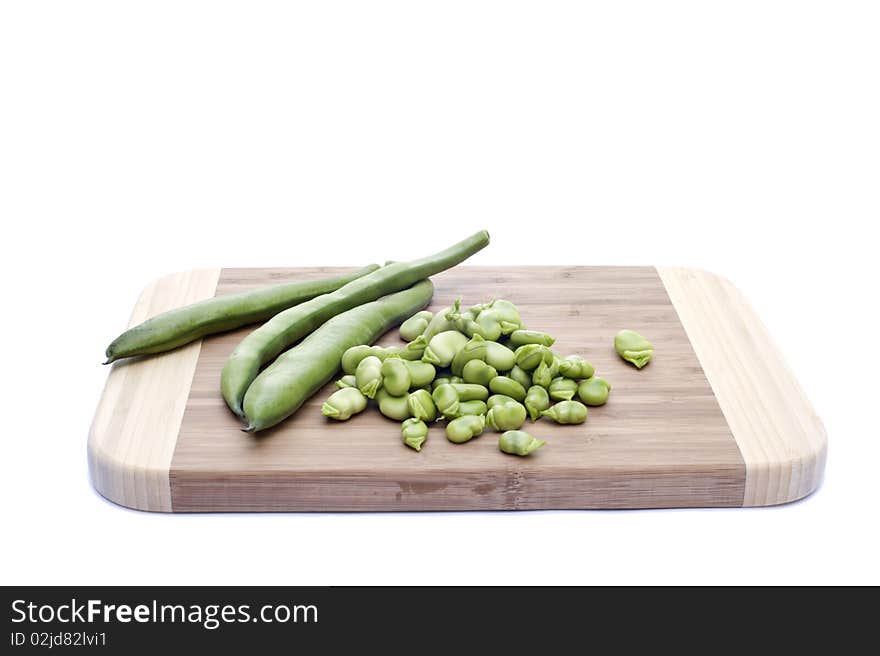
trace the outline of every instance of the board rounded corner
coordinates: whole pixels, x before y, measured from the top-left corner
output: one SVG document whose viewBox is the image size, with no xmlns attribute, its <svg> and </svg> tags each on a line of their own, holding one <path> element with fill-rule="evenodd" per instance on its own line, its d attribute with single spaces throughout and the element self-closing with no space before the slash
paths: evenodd
<svg viewBox="0 0 880 656">
<path fill-rule="evenodd" d="M 824 479 L 824 472 L 827 455 L 827 434 L 823 423 L 816 417 L 811 444 L 802 443 L 785 455 L 753 468 L 746 473 L 754 478 L 766 478 L 774 474 L 787 473 L 793 478 L 798 478 L 801 482 L 798 486 L 781 487 L 774 493 L 770 490 L 763 494 L 753 494 L 744 498 L 742 507 L 765 507 L 780 506 L 800 501 L 810 496 L 820 488 Z"/>
<path fill-rule="evenodd" d="M 806 497 L 819 488 L 823 476 L 827 450 L 827 431 L 772 338 L 743 292 L 725 276 L 705 269 L 681 267 L 656 267 L 686 331 L 740 450 L 745 467 L 746 481 L 742 507 L 783 505 Z"/>
<path fill-rule="evenodd" d="M 93 428 L 90 432 L 87 447 L 88 466 L 90 482 L 95 491 L 105 499 L 118 506 L 133 510 L 147 512 L 168 513 L 172 512 L 170 501 L 170 489 L 160 481 L 167 481 L 169 472 L 127 461 L 101 447 L 102 441 Z M 133 489 L 137 483 L 138 490 Z"/>
</svg>

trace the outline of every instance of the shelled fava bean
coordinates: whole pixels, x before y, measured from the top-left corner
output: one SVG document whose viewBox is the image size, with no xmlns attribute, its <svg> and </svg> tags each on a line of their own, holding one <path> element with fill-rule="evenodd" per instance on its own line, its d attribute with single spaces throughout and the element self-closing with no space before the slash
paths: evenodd
<svg viewBox="0 0 880 656">
<path fill-rule="evenodd" d="M 333 420 L 347 420 L 373 403 L 386 418 L 401 422 L 401 442 L 419 452 L 426 443 L 431 422 L 446 421 L 446 438 L 457 445 L 470 441 L 487 431 L 499 431 L 499 450 L 522 457 L 532 453 L 546 442 L 520 429 L 529 418 L 533 423 L 543 416 L 557 424 L 580 424 L 587 420 L 589 406 L 599 406 L 607 402 L 612 385 L 595 374 L 593 366 L 578 354 L 564 357 L 551 349 L 556 339 L 546 332 L 525 329 L 515 304 L 500 299 L 464 308 L 459 301 L 436 313 L 421 311 L 402 323 L 399 336 L 409 342 L 402 346 L 391 347 L 364 345 L 350 347 L 342 356 L 341 367 L 345 375 L 336 382 L 338 388 L 322 406 L 322 412 Z M 644 351 L 644 345 L 625 333 L 617 341 L 618 352 L 628 359 L 636 349 Z"/>
</svg>

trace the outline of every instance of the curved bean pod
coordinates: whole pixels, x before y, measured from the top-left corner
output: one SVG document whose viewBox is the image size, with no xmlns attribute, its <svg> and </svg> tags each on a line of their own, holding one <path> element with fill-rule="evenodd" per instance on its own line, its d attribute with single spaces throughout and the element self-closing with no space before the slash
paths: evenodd
<svg viewBox="0 0 880 656">
<path fill-rule="evenodd" d="M 373 264 L 349 274 L 321 280 L 302 281 L 270 285 L 246 292 L 219 296 L 165 312 L 151 318 L 119 335 L 106 349 L 106 364 L 128 357 L 165 352 L 205 336 L 227 331 L 253 323 L 264 321 L 284 310 L 340 288 L 356 279 L 376 271 L 379 267 Z"/>
<path fill-rule="evenodd" d="M 292 414 L 311 396 L 332 378 L 338 370 L 342 353 L 351 346 L 373 341 L 393 326 L 428 303 L 433 292 L 433 284 L 425 279 L 408 289 L 357 307 L 331 319 L 296 346 L 288 350 L 254 380 L 244 398 L 244 410 L 249 423 L 246 430 L 250 432 L 262 430 L 279 423 Z"/>
<path fill-rule="evenodd" d="M 221 376 L 221 391 L 228 406 L 237 414 L 243 414 L 242 402 L 249 387 L 256 378 L 262 365 L 270 361 L 298 340 L 316 329 L 328 320 L 365 303 L 371 302 L 383 296 L 406 288 L 423 279 L 454 266 L 485 247 L 490 242 L 487 231 L 481 231 L 439 253 L 406 263 L 394 262 L 348 284 L 331 293 L 320 296 L 280 313 L 242 340 L 225 363 Z M 371 342 L 379 336 L 374 335 L 367 339 L 345 343 L 349 346 Z M 397 323 L 412 314 L 397 318 Z"/>
</svg>

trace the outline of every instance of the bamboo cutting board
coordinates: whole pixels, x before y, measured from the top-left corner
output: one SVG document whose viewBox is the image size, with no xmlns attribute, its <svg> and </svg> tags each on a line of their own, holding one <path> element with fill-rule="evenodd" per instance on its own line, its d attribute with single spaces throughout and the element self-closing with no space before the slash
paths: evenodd
<svg viewBox="0 0 880 656">
<path fill-rule="evenodd" d="M 211 337 L 165 354 L 113 363 L 90 433 L 88 451 L 92 481 L 99 493 L 119 504 L 143 510 L 174 512 L 227 511 L 338 511 L 638 508 L 772 505 L 795 500 L 812 492 L 821 480 L 827 449 L 824 429 L 757 317 L 734 286 L 713 274 L 689 269 L 638 267 L 459 267 L 434 277 L 436 290 L 429 310 L 447 307 L 459 294 L 467 305 L 503 297 L 518 304 L 525 326 L 554 334 L 558 353 L 584 355 L 614 387 L 607 405 L 590 409 L 588 422 L 577 426 L 560 426 L 544 419 L 523 428 L 548 444 L 527 458 L 504 455 L 497 448 L 498 433 L 489 432 L 461 446 L 447 442 L 442 424 L 433 426 L 420 454 L 401 444 L 400 425 L 371 409 L 342 424 L 324 419 L 319 405 L 335 389 L 332 382 L 286 422 L 255 437 L 244 433 L 218 392 L 222 363 L 248 329 Z M 135 306 L 130 325 L 176 306 L 277 281 L 336 275 L 340 269 L 211 269 L 170 275 L 148 286 Z M 613 335 L 623 327 L 641 331 L 655 346 L 654 360 L 641 371 L 623 362 L 613 350 Z M 384 344 L 399 342 L 395 329 L 379 341 Z"/>
</svg>

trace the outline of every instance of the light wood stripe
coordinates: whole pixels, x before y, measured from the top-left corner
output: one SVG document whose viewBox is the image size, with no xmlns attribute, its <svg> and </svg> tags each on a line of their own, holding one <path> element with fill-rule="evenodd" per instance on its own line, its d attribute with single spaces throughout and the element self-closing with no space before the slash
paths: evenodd
<svg viewBox="0 0 880 656">
<path fill-rule="evenodd" d="M 658 271 L 734 436 L 746 465 L 746 478 L 743 506 L 758 506 L 778 504 L 805 497 L 819 485 L 824 468 L 827 445 L 825 429 L 761 322 L 738 289 L 725 279 L 707 272 L 682 268 L 658 267 Z"/>
<path fill-rule="evenodd" d="M 88 458 L 93 485 L 104 497 L 122 505 L 142 510 L 171 512 L 172 508 L 169 478 L 170 465 L 201 346 L 200 340 L 160 356 L 129 359 L 113 363 L 89 433 Z M 214 296 L 221 269 L 203 269 L 169 275 L 156 281 L 144 290 L 134 309 L 128 326 L 135 325 L 162 312 Z"/>
</svg>

